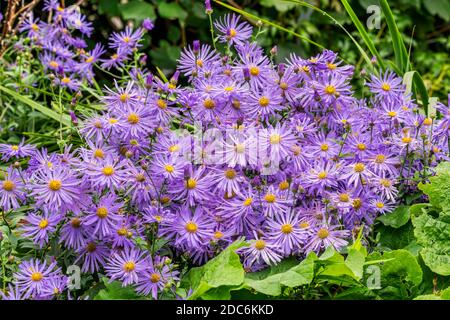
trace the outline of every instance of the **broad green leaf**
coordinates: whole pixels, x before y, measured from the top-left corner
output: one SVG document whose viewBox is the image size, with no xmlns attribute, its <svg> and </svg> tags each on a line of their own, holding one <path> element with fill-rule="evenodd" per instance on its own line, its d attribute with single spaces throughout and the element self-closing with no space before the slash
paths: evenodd
<svg viewBox="0 0 450 320">
<path fill-rule="evenodd" d="M 377 220 L 381 221 L 384 225 L 395 228 L 398 228 L 404 225 L 408 222 L 410 218 L 410 214 L 409 207 L 407 206 L 402 205 L 402 206 L 397 207 L 393 212 L 380 216 Z"/>
<path fill-rule="evenodd" d="M 142 22 L 145 18 L 155 19 L 156 16 L 153 5 L 144 1 L 134 0 L 127 3 L 119 5 L 119 9 L 123 18 L 123 19 L 127 20 L 132 19 L 136 20 L 138 23 Z"/>
<path fill-rule="evenodd" d="M 235 251 L 246 244 L 242 241 L 236 241 L 228 247 L 217 256 L 201 267 L 191 269 L 183 280 L 182 283 L 185 288 L 192 287 L 193 292 L 189 299 L 194 299 L 199 298 L 211 289 L 220 287 L 221 286 L 238 286 L 242 284 L 244 280 L 244 270 L 239 256 Z"/>
<path fill-rule="evenodd" d="M 273 296 L 277 296 L 281 294 L 282 285 L 284 286 L 292 288 L 311 283 L 314 276 L 314 261 L 318 259 L 314 253 L 310 253 L 303 261 L 285 271 L 279 272 L 273 270 L 280 270 L 280 267 L 274 266 L 267 271 L 265 270 L 260 273 L 256 272 L 256 273 L 246 275 L 245 282 L 245 286 L 267 295 Z M 285 269 L 285 265 L 281 268 Z"/>
<path fill-rule="evenodd" d="M 381 271 L 382 279 L 387 284 L 391 281 L 390 278 L 402 278 L 413 283 L 413 284 L 418 285 L 421 283 L 423 274 L 421 269 L 416 259 L 409 251 L 402 249 L 393 251 L 383 253 L 383 259 L 394 259 L 384 263 Z"/>
<path fill-rule="evenodd" d="M 185 20 L 187 17 L 187 13 L 179 4 L 174 2 L 172 3 L 165 2 L 161 2 L 158 7 L 158 10 L 161 17 L 169 19 L 176 19 Z"/>
<path fill-rule="evenodd" d="M 450 21 L 450 1 L 446 0 L 429 0 L 427 1 L 423 1 L 423 3 L 425 7 L 431 14 L 440 16 L 443 19 L 448 22 Z"/>
<path fill-rule="evenodd" d="M 365 256 L 364 253 L 356 249 L 352 248 L 350 248 L 348 252 L 348 255 L 345 261 L 345 265 L 351 270 L 358 280 L 360 280 L 363 276 L 363 272 L 365 260 Z"/>
<path fill-rule="evenodd" d="M 413 300 L 442 300 L 442 298 L 438 295 L 433 294 L 430 294 L 426 295 L 420 295 L 414 298 Z"/>
<path fill-rule="evenodd" d="M 421 76 L 417 71 L 408 71 L 403 76 L 403 83 L 406 87 L 405 91 L 405 95 L 409 94 L 409 93 L 413 92 L 416 99 L 418 95 L 420 95 L 425 115 L 428 116 L 429 114 L 429 109 L 430 99 L 428 95 L 428 92 Z"/>
<path fill-rule="evenodd" d="M 143 299 L 143 297 L 139 295 L 135 292 L 134 288 L 130 286 L 122 287 L 121 283 L 117 281 L 109 282 L 108 278 L 102 278 L 105 288 L 100 290 L 93 300 L 132 300 Z"/>
<path fill-rule="evenodd" d="M 71 126 L 71 122 L 69 116 L 64 114 L 62 115 L 58 113 L 47 107 L 43 106 L 31 99 L 18 93 L 17 92 L 7 88 L 0 85 L 0 90 L 11 96 L 15 99 L 27 105 L 33 109 L 38 111 L 46 116 L 55 120 L 58 122 L 62 122 L 63 125 L 67 126 Z"/>
<path fill-rule="evenodd" d="M 429 178 L 430 182 L 425 184 L 419 183 L 418 188 L 428 195 L 431 204 L 436 207 L 442 209 L 444 213 L 448 211 L 450 214 L 450 162 L 442 162 L 435 168 L 436 172 L 435 176 Z"/>
</svg>

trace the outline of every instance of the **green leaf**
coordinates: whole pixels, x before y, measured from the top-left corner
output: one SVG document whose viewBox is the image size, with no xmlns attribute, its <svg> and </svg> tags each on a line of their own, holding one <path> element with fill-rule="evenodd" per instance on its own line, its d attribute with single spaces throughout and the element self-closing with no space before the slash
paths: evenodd
<svg viewBox="0 0 450 320">
<path fill-rule="evenodd" d="M 295 5 L 293 4 L 278 0 L 261 0 L 260 3 L 260 5 L 267 7 L 275 7 L 276 10 L 280 12 L 285 12 L 295 7 Z"/>
<path fill-rule="evenodd" d="M 341 1 L 344 7 L 358 31 L 361 37 L 373 56 L 375 56 L 381 68 L 384 70 L 385 68 L 384 60 L 383 59 L 379 53 L 369 35 L 353 10 L 351 5 L 349 4 L 347 0 L 343 0 Z"/>
<path fill-rule="evenodd" d="M 116 16 L 120 15 L 120 12 L 118 4 L 118 0 L 99 0 L 99 6 L 98 10 L 99 14 L 106 14 L 110 16 Z"/>
<path fill-rule="evenodd" d="M 141 23 L 145 18 L 155 19 L 156 16 L 153 5 L 152 5 L 144 1 L 133 0 L 128 3 L 120 5 L 120 11 L 122 15 L 123 19 L 127 20 L 132 19 L 136 20 L 137 23 Z"/>
<path fill-rule="evenodd" d="M 390 278 L 403 278 L 407 281 L 409 281 L 418 286 L 421 283 L 423 274 L 421 269 L 418 263 L 416 258 L 408 251 L 403 249 L 383 253 L 383 259 L 394 259 L 383 263 L 381 274 L 383 279 L 388 283 Z"/>
<path fill-rule="evenodd" d="M 389 226 L 394 228 L 398 228 L 404 225 L 408 222 L 410 218 L 410 214 L 409 207 L 407 206 L 402 205 L 402 206 L 397 207 L 393 212 L 380 216 L 377 220 L 381 221 L 384 225 Z"/>
<path fill-rule="evenodd" d="M 441 0 L 435 1 L 437 0 L 433 0 L 429 1 L 423 1 L 423 3 L 425 7 L 431 14 L 440 16 L 440 17 L 446 21 L 450 21 L 450 1 L 446 0 Z"/>
<path fill-rule="evenodd" d="M 223 286 L 240 286 L 244 280 L 244 270 L 239 256 L 235 251 L 246 244 L 242 241 L 236 241 L 229 246 L 217 256 L 201 267 L 191 269 L 182 281 L 182 285 L 186 288 L 191 287 L 193 288 L 193 292 L 189 299 L 193 299 L 202 298 L 209 290 Z M 223 290 L 218 292 L 223 296 Z M 211 294 L 204 296 L 210 298 L 211 298 Z"/>
<path fill-rule="evenodd" d="M 178 4 L 174 2 L 173 3 L 163 2 L 159 4 L 158 9 L 159 13 L 161 17 L 173 20 L 176 19 L 184 20 L 186 19 L 188 15 L 186 11 Z"/>
<path fill-rule="evenodd" d="M 405 45 L 403 41 L 402 35 L 399 31 L 393 15 L 388 3 L 387 0 L 380 0 L 380 5 L 386 19 L 391 38 L 393 44 L 395 59 L 396 66 L 401 70 L 401 74 L 405 73 L 409 64 L 407 51 Z"/>
<path fill-rule="evenodd" d="M 309 284 L 313 280 L 314 274 L 314 261 L 318 259 L 314 253 L 310 253 L 302 262 L 284 271 L 279 271 L 286 268 L 286 264 L 292 263 L 292 260 L 283 261 L 279 265 L 272 267 L 267 270 L 246 275 L 245 282 L 245 286 L 267 295 L 276 296 L 280 295 L 282 286 L 285 286 L 291 288 Z"/>
<path fill-rule="evenodd" d="M 436 171 L 436 175 L 429 178 L 429 183 L 423 184 L 419 182 L 418 188 L 428 195 L 430 203 L 437 208 L 442 209 L 446 214 L 447 210 L 450 214 L 450 162 L 441 162 L 435 169 Z"/>
<path fill-rule="evenodd" d="M 11 96 L 16 100 L 21 102 L 27 105 L 33 109 L 38 111 L 46 116 L 55 120 L 61 123 L 66 126 L 71 126 L 71 122 L 68 115 L 62 115 L 58 113 L 47 107 L 43 106 L 31 99 L 18 93 L 17 92 L 7 88 L 0 85 L 0 90 Z"/>
<path fill-rule="evenodd" d="M 102 280 L 104 284 L 105 288 L 100 290 L 93 300 L 132 300 L 143 299 L 141 295 L 140 297 L 131 286 L 123 287 L 121 283 L 117 281 L 110 282 L 105 276 Z"/>
<path fill-rule="evenodd" d="M 353 248 L 349 248 L 348 255 L 345 261 L 345 265 L 351 270 L 356 277 L 357 280 L 360 280 L 363 276 L 363 272 L 365 260 L 365 256 L 364 253 L 360 251 Z"/>
<path fill-rule="evenodd" d="M 409 94 L 409 93 L 413 92 L 415 97 L 418 95 L 420 95 L 425 115 L 428 116 L 429 114 L 429 109 L 430 99 L 426 87 L 420 74 L 416 71 L 408 71 L 403 76 L 403 83 L 406 87 L 405 91 L 405 95 Z"/>
</svg>

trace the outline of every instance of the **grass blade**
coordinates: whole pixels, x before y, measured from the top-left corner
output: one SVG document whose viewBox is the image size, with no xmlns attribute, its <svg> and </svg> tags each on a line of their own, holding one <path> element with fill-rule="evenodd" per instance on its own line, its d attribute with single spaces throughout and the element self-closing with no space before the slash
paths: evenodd
<svg viewBox="0 0 450 320">
<path fill-rule="evenodd" d="M 303 1 L 297 0 L 285 0 L 283 1 L 294 3 L 314 10 L 321 13 L 321 14 L 326 16 L 330 19 L 344 31 L 349 37 L 353 42 L 360 52 L 362 56 L 368 65 L 372 68 L 373 68 L 370 57 L 367 54 L 364 50 L 354 38 L 345 28 L 342 24 L 341 24 L 333 17 L 326 12 L 315 6 Z"/>
<path fill-rule="evenodd" d="M 41 105 L 37 103 L 31 99 L 20 94 L 12 90 L 7 88 L 0 85 L 0 90 L 7 94 L 11 96 L 15 99 L 29 106 L 33 109 L 38 111 L 50 118 L 62 123 L 67 126 L 71 126 L 71 122 L 68 115 L 62 115 L 58 113 L 47 107 Z"/>
<path fill-rule="evenodd" d="M 395 62 L 397 66 L 402 73 L 402 74 L 409 70 L 405 69 L 409 66 L 407 50 L 405 45 L 401 34 L 399 31 L 393 15 L 391 10 L 386 0 L 380 0 L 380 4 L 386 20 L 391 37 L 393 44 L 395 58 Z"/>
<path fill-rule="evenodd" d="M 369 35 L 365 29 L 363 25 L 359 20 L 348 1 L 346 0 L 341 0 L 342 3 L 344 7 L 358 31 L 361 37 L 373 56 L 377 57 L 377 61 L 380 66 L 384 71 L 386 67 L 382 58 L 375 46 Z"/>
<path fill-rule="evenodd" d="M 315 42 L 310 39 L 303 36 L 295 32 L 270 21 L 249 13 L 245 11 L 234 7 L 217 0 L 214 0 L 214 2 L 228 9 L 247 17 L 252 19 L 259 20 L 264 24 L 272 26 L 280 30 L 288 33 L 292 35 L 313 45 L 322 49 L 325 49 L 325 47 Z"/>
<path fill-rule="evenodd" d="M 425 114 L 427 117 L 429 114 L 429 108 L 430 100 L 432 99 L 433 103 L 437 100 L 434 97 L 430 99 L 425 85 L 420 75 L 417 71 L 409 71 L 404 74 L 403 78 L 403 82 L 406 86 L 405 94 L 408 94 L 412 92 L 417 101 L 417 96 L 420 95 Z"/>
</svg>

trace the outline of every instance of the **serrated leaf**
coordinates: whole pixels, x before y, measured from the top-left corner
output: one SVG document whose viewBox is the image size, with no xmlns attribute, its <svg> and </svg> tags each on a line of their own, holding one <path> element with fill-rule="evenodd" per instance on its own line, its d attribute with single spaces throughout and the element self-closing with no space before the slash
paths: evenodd
<svg viewBox="0 0 450 320">
<path fill-rule="evenodd" d="M 403 205 L 398 207 L 392 212 L 381 216 L 377 219 L 380 221 L 385 225 L 388 226 L 395 228 L 398 228 L 404 225 L 409 221 L 410 217 L 410 213 L 409 208 L 408 206 L 403 206 Z"/>
<path fill-rule="evenodd" d="M 392 259 L 392 260 L 385 262 L 382 268 L 381 275 L 386 284 L 390 283 L 390 278 L 402 278 L 413 283 L 413 284 L 418 285 L 421 283 L 423 274 L 421 269 L 418 263 L 416 258 L 408 251 L 403 249 L 383 253 L 383 259 Z"/>
</svg>

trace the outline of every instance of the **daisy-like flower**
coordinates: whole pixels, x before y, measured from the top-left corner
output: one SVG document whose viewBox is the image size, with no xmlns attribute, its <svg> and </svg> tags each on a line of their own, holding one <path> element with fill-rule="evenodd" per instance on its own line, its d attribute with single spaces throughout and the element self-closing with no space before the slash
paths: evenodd
<svg viewBox="0 0 450 320">
<path fill-rule="evenodd" d="M 26 299 L 26 298 L 24 294 L 17 283 L 15 285 L 9 284 L 5 292 L 1 290 L 0 291 L 0 296 L 1 300 L 8 301 L 18 301 Z"/>
<path fill-rule="evenodd" d="M 76 250 L 80 249 L 85 246 L 88 238 L 89 231 L 84 224 L 82 218 L 78 216 L 74 216 L 69 219 L 63 226 L 61 229 L 60 242 L 64 244 L 68 248 L 74 249 Z"/>
<path fill-rule="evenodd" d="M 82 125 L 80 129 L 80 133 L 88 140 L 93 140 L 97 142 L 102 142 L 104 138 L 104 134 L 105 120 L 100 116 L 94 116 L 96 117 L 91 117 L 85 120 Z"/>
<path fill-rule="evenodd" d="M 370 202 L 371 209 L 380 214 L 383 214 L 391 212 L 395 209 L 394 205 L 387 199 L 384 199 L 380 197 L 373 199 Z"/>
<path fill-rule="evenodd" d="M 100 270 L 105 264 L 110 255 L 110 250 L 105 244 L 98 243 L 94 240 L 90 240 L 81 248 L 76 251 L 77 255 L 77 258 L 74 263 L 82 262 L 81 272 L 94 273 Z"/>
<path fill-rule="evenodd" d="M 396 187 L 395 186 L 397 183 L 396 179 L 391 178 L 383 174 L 382 176 L 375 176 L 371 181 L 377 194 L 379 194 L 384 198 L 388 199 L 393 202 L 395 202 L 398 191 Z"/>
<path fill-rule="evenodd" d="M 292 205 L 292 200 L 289 194 L 286 194 L 282 192 L 277 188 L 273 185 L 270 185 L 263 196 L 262 196 L 260 200 L 260 204 L 264 210 L 264 214 L 268 217 L 272 217 L 281 213 L 285 213 L 289 210 L 289 206 Z"/>
<path fill-rule="evenodd" d="M 318 162 L 306 173 L 305 178 L 305 183 L 311 192 L 315 191 L 321 194 L 326 187 L 335 187 L 337 184 L 337 180 L 339 173 L 338 169 L 332 162 L 328 161 L 329 162 Z"/>
<path fill-rule="evenodd" d="M 267 235 L 275 245 L 279 247 L 283 255 L 287 256 L 294 252 L 298 252 L 306 236 L 305 229 L 300 228 L 299 216 L 292 212 L 273 215 L 275 216 L 267 220 L 266 225 L 268 229 Z"/>
<path fill-rule="evenodd" d="M 191 206 L 208 200 L 211 194 L 210 189 L 211 185 L 210 178 L 207 176 L 205 167 L 201 167 L 195 171 L 189 166 L 188 175 L 183 179 L 179 179 L 175 180 L 173 186 L 169 186 L 169 193 L 175 195 L 175 200 L 180 200 Z"/>
<path fill-rule="evenodd" d="M 132 80 L 128 82 L 125 88 L 121 87 L 115 80 L 114 82 L 115 90 L 110 88 L 106 87 L 105 91 L 106 95 L 102 97 L 102 101 L 112 110 L 116 110 L 120 113 L 127 109 L 127 107 L 138 105 L 141 101 L 142 98 L 139 90 L 136 85 Z"/>
<path fill-rule="evenodd" d="M 87 164 L 87 169 L 86 174 L 93 186 L 98 188 L 100 191 L 106 188 L 112 190 L 120 187 L 125 178 L 127 160 L 118 160 L 112 156 L 108 156 L 102 161 L 100 161 L 94 164 Z"/>
<path fill-rule="evenodd" d="M 110 48 L 115 48 L 119 51 L 123 51 L 130 52 L 135 48 L 141 46 L 139 43 L 143 34 L 143 29 L 139 28 L 134 31 L 134 33 L 131 27 L 127 26 L 123 32 L 118 33 L 114 33 L 110 36 L 109 43 Z"/>
<path fill-rule="evenodd" d="M 399 164 L 399 160 L 392 157 L 388 150 L 383 149 L 379 149 L 372 152 L 368 155 L 366 161 L 371 171 L 378 175 L 385 173 L 394 176 L 398 175 L 398 171 L 397 167 Z"/>
<path fill-rule="evenodd" d="M 220 58 L 217 52 L 208 45 L 206 44 L 201 45 L 198 41 L 194 41 L 193 47 L 189 46 L 184 48 L 178 61 L 178 69 L 186 76 L 197 77 L 200 71 L 206 66 L 211 67 L 211 65 L 219 66 Z"/>
<path fill-rule="evenodd" d="M 331 246 L 338 250 L 338 251 L 347 245 L 348 243 L 345 239 L 350 236 L 350 232 L 347 230 L 338 230 L 342 227 L 338 225 L 331 225 L 329 221 L 324 221 L 323 223 L 315 226 L 311 232 L 311 236 L 305 244 L 305 248 L 304 248 L 307 253 L 312 251 L 317 253 Z"/>
<path fill-rule="evenodd" d="M 371 75 L 371 82 L 368 83 L 368 88 L 369 86 L 371 92 L 375 94 L 380 98 L 384 100 L 398 100 L 402 96 L 404 88 L 402 84 L 402 79 L 394 74 L 393 72 L 387 71 L 383 74 L 378 75 L 380 76 Z"/>
<path fill-rule="evenodd" d="M 255 264 L 260 264 L 273 265 L 281 261 L 281 257 L 278 253 L 279 247 L 271 242 L 267 238 L 263 238 L 257 237 L 256 233 L 254 233 L 255 239 L 249 241 L 251 246 L 241 248 L 236 251 L 244 257 L 244 266 L 247 268 L 251 268 Z"/>
<path fill-rule="evenodd" d="M 42 293 L 44 288 L 49 284 L 52 278 L 57 277 L 61 275 L 61 270 L 57 266 L 56 260 L 49 265 L 36 259 L 32 259 L 28 261 L 23 261 L 19 266 L 19 271 L 14 274 L 15 282 L 20 289 L 23 294 L 26 298 L 38 296 Z"/>
<path fill-rule="evenodd" d="M 133 138 L 138 138 L 144 136 L 148 136 L 151 131 L 155 128 L 154 120 L 151 116 L 149 109 L 143 105 L 137 106 L 125 106 L 124 110 L 120 112 L 120 117 L 123 131 L 122 132 L 122 139 Z"/>
<path fill-rule="evenodd" d="M 51 277 L 43 287 L 39 295 L 40 297 L 38 298 L 42 298 L 51 299 L 57 297 L 63 293 L 66 290 L 68 282 L 68 277 L 62 275 L 60 276 Z"/>
<path fill-rule="evenodd" d="M 240 22 L 240 17 L 234 14 L 228 14 L 223 17 L 218 19 L 220 20 L 215 21 L 214 25 L 219 32 L 219 41 L 230 44 L 231 45 L 235 44 L 240 45 L 244 45 L 247 40 L 252 36 L 252 26 L 245 22 Z"/>
<path fill-rule="evenodd" d="M 216 169 L 214 174 L 211 175 L 211 179 L 215 184 L 215 190 L 220 191 L 219 195 L 220 194 L 224 193 L 227 198 L 240 193 L 240 185 L 244 180 L 240 172 L 232 168 L 228 167 L 223 167 L 225 168 Z"/>
<path fill-rule="evenodd" d="M 171 181 L 175 179 L 183 178 L 183 173 L 184 165 L 179 157 L 170 157 L 163 155 L 157 155 L 154 159 L 152 163 L 152 167 L 151 169 L 154 174 L 160 177 L 162 177 Z"/>
<path fill-rule="evenodd" d="M 224 161 L 228 166 L 233 168 L 238 165 L 244 168 L 247 164 L 251 165 L 255 165 L 257 162 L 257 145 L 256 132 L 254 136 L 251 132 L 245 133 L 234 132 L 226 135 L 226 139 L 223 146 L 224 153 L 223 155 Z"/>
<path fill-rule="evenodd" d="M 55 232 L 57 224 L 61 221 L 61 216 L 58 214 L 50 214 L 46 212 L 45 214 L 39 215 L 35 213 L 29 213 L 26 217 L 27 224 L 22 227 L 23 232 L 24 231 L 23 235 L 32 239 L 41 248 L 48 243 L 49 235 Z"/>
<path fill-rule="evenodd" d="M 368 183 L 369 179 L 373 176 L 373 174 L 365 163 L 361 162 L 356 162 L 346 166 L 342 175 L 340 178 L 342 180 L 347 180 L 348 185 L 352 185 L 355 187 L 362 186 Z"/>
<path fill-rule="evenodd" d="M 169 223 L 163 221 L 161 225 L 161 235 L 165 235 L 170 238 L 174 238 L 175 242 L 175 245 L 185 248 L 192 249 L 197 249 L 204 246 L 213 238 L 214 232 L 214 226 L 212 220 L 209 219 L 202 207 L 198 206 L 193 213 L 192 213 L 190 208 L 182 208 L 173 221 Z"/>
<path fill-rule="evenodd" d="M 92 226 L 93 228 L 92 233 L 96 235 L 100 239 L 104 238 L 112 233 L 114 229 L 116 224 L 121 221 L 121 217 L 118 215 L 119 209 L 124 205 L 117 201 L 117 197 L 114 193 L 101 198 L 98 204 L 94 205 L 88 210 L 88 214 L 82 222 L 87 226 Z"/>
<path fill-rule="evenodd" d="M 130 223 L 130 219 L 125 219 L 125 218 L 120 220 L 117 224 L 114 229 L 111 237 L 112 247 L 119 249 L 131 249 L 136 247 L 136 246 L 133 240 L 133 234 L 134 232 L 132 228 Z"/>
<path fill-rule="evenodd" d="M 111 280 L 120 280 L 124 286 L 137 283 L 139 279 L 139 274 L 145 270 L 145 257 L 144 259 L 145 252 L 137 249 L 129 249 L 120 253 L 114 252 L 111 257 L 108 263 L 105 267 L 106 272 Z"/>
<path fill-rule="evenodd" d="M 146 259 L 146 263 L 145 270 L 139 275 L 139 279 L 136 285 L 136 291 L 141 294 L 146 295 L 151 295 L 153 299 L 157 299 L 160 292 L 162 292 L 168 283 L 178 280 L 177 273 L 171 270 L 172 266 L 157 256 L 154 261 L 150 257 Z"/>
<path fill-rule="evenodd" d="M 7 161 L 12 158 L 14 157 L 19 158 L 31 156 L 33 155 L 36 149 L 34 146 L 28 145 L 25 144 L 24 140 L 23 140 L 18 144 L 0 144 L 0 153 L 2 156 L 1 160 Z"/>
<path fill-rule="evenodd" d="M 34 183 L 31 185 L 32 189 L 32 193 L 31 194 L 36 200 L 37 205 L 45 205 L 50 211 L 55 211 L 61 208 L 70 208 L 74 203 L 80 199 L 80 181 L 77 179 L 72 171 L 63 167 L 57 166 L 51 170 L 45 169 L 35 172 L 33 179 Z"/>
<path fill-rule="evenodd" d="M 240 61 L 235 67 L 237 75 L 249 82 L 252 88 L 263 88 L 271 75 L 270 63 L 267 57 L 263 54 L 263 50 L 255 43 L 246 43 L 241 46 L 237 46 L 238 56 L 239 54 Z"/>
<path fill-rule="evenodd" d="M 256 119 L 258 118 L 265 121 L 268 121 L 270 116 L 275 115 L 276 111 L 279 111 L 285 108 L 282 105 L 283 100 L 278 91 L 274 90 L 264 89 L 248 97 L 248 100 L 244 108 L 244 112 L 246 113 L 246 116 L 252 119 Z"/>
<path fill-rule="evenodd" d="M 0 180 L 0 205 L 4 211 L 8 211 L 11 209 L 16 209 L 20 207 L 20 202 L 25 199 L 24 184 L 21 178 L 19 169 L 15 169 L 11 167 L 9 167 L 2 180 Z"/>
<path fill-rule="evenodd" d="M 270 157 L 280 159 L 285 158 L 290 155 L 293 146 L 296 144 L 297 140 L 290 128 L 285 124 L 281 125 L 278 122 L 275 127 L 270 126 L 263 131 L 261 147 L 265 150 L 268 150 L 270 153 Z"/>
</svg>

